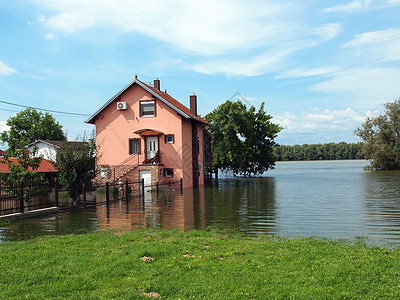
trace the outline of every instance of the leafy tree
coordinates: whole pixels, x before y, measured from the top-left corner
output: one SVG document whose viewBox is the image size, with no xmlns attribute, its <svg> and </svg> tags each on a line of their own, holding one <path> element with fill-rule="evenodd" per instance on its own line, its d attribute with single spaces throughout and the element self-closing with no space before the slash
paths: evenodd
<svg viewBox="0 0 400 300">
<path fill-rule="evenodd" d="M 284 145 L 279 145 L 275 147 L 275 154 L 278 161 L 291 161 L 314 160 L 327 160 L 350 159 L 363 159 L 362 150 L 362 143 L 349 143 L 341 142 L 339 143 L 315 144 L 292 145 L 294 146 Z"/>
<path fill-rule="evenodd" d="M 0 139 L 3 143 L 7 143 L 9 147 L 7 151 L 11 156 L 17 156 L 18 149 L 21 149 L 25 146 L 36 140 L 42 139 L 43 140 L 67 140 L 62 130 L 62 126 L 57 122 L 51 114 L 39 112 L 32 108 L 28 108 L 7 119 L 7 124 L 10 128 L 9 131 L 5 131 L 0 134 Z"/>
<path fill-rule="evenodd" d="M 204 118 L 211 123 L 210 133 L 213 137 L 213 166 L 215 170 L 221 169 L 230 170 L 237 174 L 248 176 L 260 174 L 274 166 L 275 158 L 273 151 L 275 144 L 274 140 L 281 127 L 270 122 L 271 116 L 264 111 L 264 104 L 263 102 L 257 112 L 254 106 L 248 108 L 240 101 L 233 102 L 228 100 L 215 109 Z"/>
<path fill-rule="evenodd" d="M 390 103 L 385 103 L 385 114 L 374 117 L 368 117 L 363 125 L 355 131 L 355 134 L 361 138 L 364 143 L 363 146 L 363 152 L 366 158 L 371 160 L 371 168 L 379 170 L 396 170 L 400 169 L 400 99 Z"/>
<path fill-rule="evenodd" d="M 83 138 L 82 142 L 78 148 L 75 144 L 74 146 L 65 142 L 57 152 L 55 166 L 58 171 L 60 183 L 65 186 L 70 197 L 75 201 L 83 191 L 83 183 L 88 187 L 91 185 L 91 180 L 95 178 L 97 170 L 97 157 L 96 159 L 97 148 L 94 140 L 87 140 Z"/>
</svg>

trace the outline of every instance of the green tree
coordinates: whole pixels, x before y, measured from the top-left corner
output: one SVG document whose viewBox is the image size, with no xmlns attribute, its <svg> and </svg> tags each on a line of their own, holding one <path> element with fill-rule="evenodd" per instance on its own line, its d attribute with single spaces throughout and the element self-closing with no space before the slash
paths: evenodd
<svg viewBox="0 0 400 300">
<path fill-rule="evenodd" d="M 69 145 L 66 141 L 58 152 L 57 151 L 55 166 L 58 171 L 60 183 L 65 186 L 70 197 L 75 201 L 83 191 L 83 183 L 88 187 L 91 186 L 91 180 L 95 178 L 98 169 L 97 164 L 97 157 L 96 159 L 97 148 L 94 140 L 86 140 L 84 137 L 79 147 Z"/>
<path fill-rule="evenodd" d="M 368 117 L 363 125 L 355 131 L 355 134 L 360 137 L 363 142 L 363 153 L 366 159 L 371 160 L 371 168 L 378 170 L 396 170 L 400 169 L 400 99 L 390 103 L 385 103 L 385 114 L 374 117 Z"/>
<path fill-rule="evenodd" d="M 29 201 L 33 196 L 40 194 L 43 190 L 42 185 L 46 182 L 41 173 L 34 172 L 39 168 L 40 163 L 43 159 L 40 157 L 31 157 L 28 152 L 22 148 L 18 148 L 16 154 L 16 159 L 11 159 L 9 154 L 4 154 L 4 159 L 1 163 L 7 164 L 10 173 L 6 174 L 2 173 L 0 175 L 0 179 L 3 183 L 4 186 L 8 186 L 12 187 L 19 186 L 23 180 L 26 187 L 24 189 L 24 194 L 23 196 L 25 201 Z M 10 189 L 11 193 L 15 193 L 14 195 L 19 198 L 20 195 L 18 190 L 14 189 Z"/>
<path fill-rule="evenodd" d="M 17 156 L 19 149 L 23 149 L 23 147 L 39 139 L 46 140 L 67 140 L 62 130 L 62 126 L 57 122 L 51 114 L 39 112 L 32 108 L 28 108 L 9 118 L 6 124 L 11 128 L 7 131 L 5 131 L 0 134 L 0 139 L 3 143 L 7 143 L 9 147 L 7 151 L 11 156 Z"/>
<path fill-rule="evenodd" d="M 282 128 L 270 122 L 271 116 L 264 111 L 264 103 L 261 104 L 260 109 L 256 111 L 254 105 L 248 109 L 241 101 L 233 102 L 228 100 L 215 109 L 204 118 L 211 123 L 210 133 L 213 137 L 213 164 L 214 170 L 220 169 L 233 171 L 236 174 L 240 174 L 248 176 L 260 174 L 274 166 L 275 158 L 273 151 L 275 144 L 274 139 Z"/>
</svg>

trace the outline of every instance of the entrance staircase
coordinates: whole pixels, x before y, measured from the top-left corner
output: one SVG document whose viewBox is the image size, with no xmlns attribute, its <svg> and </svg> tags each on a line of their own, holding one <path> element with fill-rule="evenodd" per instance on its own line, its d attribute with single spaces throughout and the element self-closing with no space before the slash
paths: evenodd
<svg viewBox="0 0 400 300">
<path fill-rule="evenodd" d="M 139 164 L 139 155 L 132 155 L 115 167 L 113 169 L 113 181 L 114 183 L 118 182 L 118 180 L 126 175 L 135 169 Z"/>
</svg>

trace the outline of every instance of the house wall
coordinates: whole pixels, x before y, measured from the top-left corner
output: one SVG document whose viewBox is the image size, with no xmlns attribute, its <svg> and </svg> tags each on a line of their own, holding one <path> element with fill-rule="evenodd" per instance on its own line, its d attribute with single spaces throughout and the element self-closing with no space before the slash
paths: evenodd
<svg viewBox="0 0 400 300">
<path fill-rule="evenodd" d="M 186 119 L 182 118 L 182 137 L 183 141 L 182 150 L 182 156 L 183 186 L 184 188 L 193 186 L 193 181 L 192 176 L 193 172 L 192 163 L 192 131 L 191 120 Z"/>
<path fill-rule="evenodd" d="M 46 144 L 42 142 L 38 143 L 36 143 L 37 151 L 34 156 L 34 157 L 38 157 L 41 156 L 44 158 L 48 160 L 54 161 L 56 160 L 57 148 L 54 146 Z M 28 147 L 29 151 L 33 151 L 33 146 L 29 146 L 31 147 Z"/>
<path fill-rule="evenodd" d="M 186 140 L 191 141 L 191 138 L 187 137 L 187 132 L 190 132 L 190 128 L 183 128 L 183 123 L 186 123 L 186 119 L 182 117 L 174 110 L 159 100 L 151 97 L 151 94 L 137 85 L 131 85 L 120 97 L 110 104 L 100 113 L 95 121 L 96 129 L 96 141 L 100 149 L 100 155 L 99 164 L 112 167 L 118 165 L 129 157 L 129 138 L 140 138 L 140 144 L 141 152 L 145 152 L 145 139 L 134 133 L 136 131 L 140 129 L 151 129 L 159 131 L 165 134 L 174 134 L 174 144 L 165 144 L 165 138 L 163 134 L 159 138 L 159 151 L 161 151 L 161 158 L 164 165 L 159 168 L 173 168 L 174 172 L 174 177 L 165 178 L 162 176 L 157 179 L 161 182 L 176 181 L 182 176 L 187 183 L 183 185 L 189 188 L 191 179 L 185 179 L 183 162 L 190 165 L 191 159 L 187 162 L 184 156 L 186 144 Z M 156 113 L 156 117 L 140 117 L 140 101 L 155 100 Z M 117 110 L 117 102 L 127 102 L 128 110 Z"/>
</svg>

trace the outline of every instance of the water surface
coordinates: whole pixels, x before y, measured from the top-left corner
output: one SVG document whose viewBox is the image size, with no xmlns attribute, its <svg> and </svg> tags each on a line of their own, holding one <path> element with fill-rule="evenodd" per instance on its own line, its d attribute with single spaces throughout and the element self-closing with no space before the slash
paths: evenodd
<svg viewBox="0 0 400 300">
<path fill-rule="evenodd" d="M 157 198 L 154 193 L 146 193 L 145 199 L 133 198 L 129 202 L 121 201 L 113 203 L 109 206 L 101 205 L 95 207 L 70 211 L 55 215 L 16 221 L 0 228 L 0 240 L 5 241 L 20 240 L 44 234 L 62 234 L 92 232 L 101 229 L 131 230 L 151 227 L 188 229 L 214 227 L 238 231 L 248 235 L 271 235 L 308 236 L 312 235 L 330 238 L 344 238 L 367 237 L 370 243 L 380 245 L 388 243 L 400 246 L 400 171 L 386 171 L 372 172 L 362 170 L 367 161 L 317 161 L 315 162 L 278 162 L 276 168 L 265 173 L 262 177 L 252 178 L 223 178 L 211 186 L 195 190 L 189 189 L 184 191 L 182 195 L 177 190 L 165 191 Z M 99 200 L 105 195 L 97 195 Z"/>
</svg>

